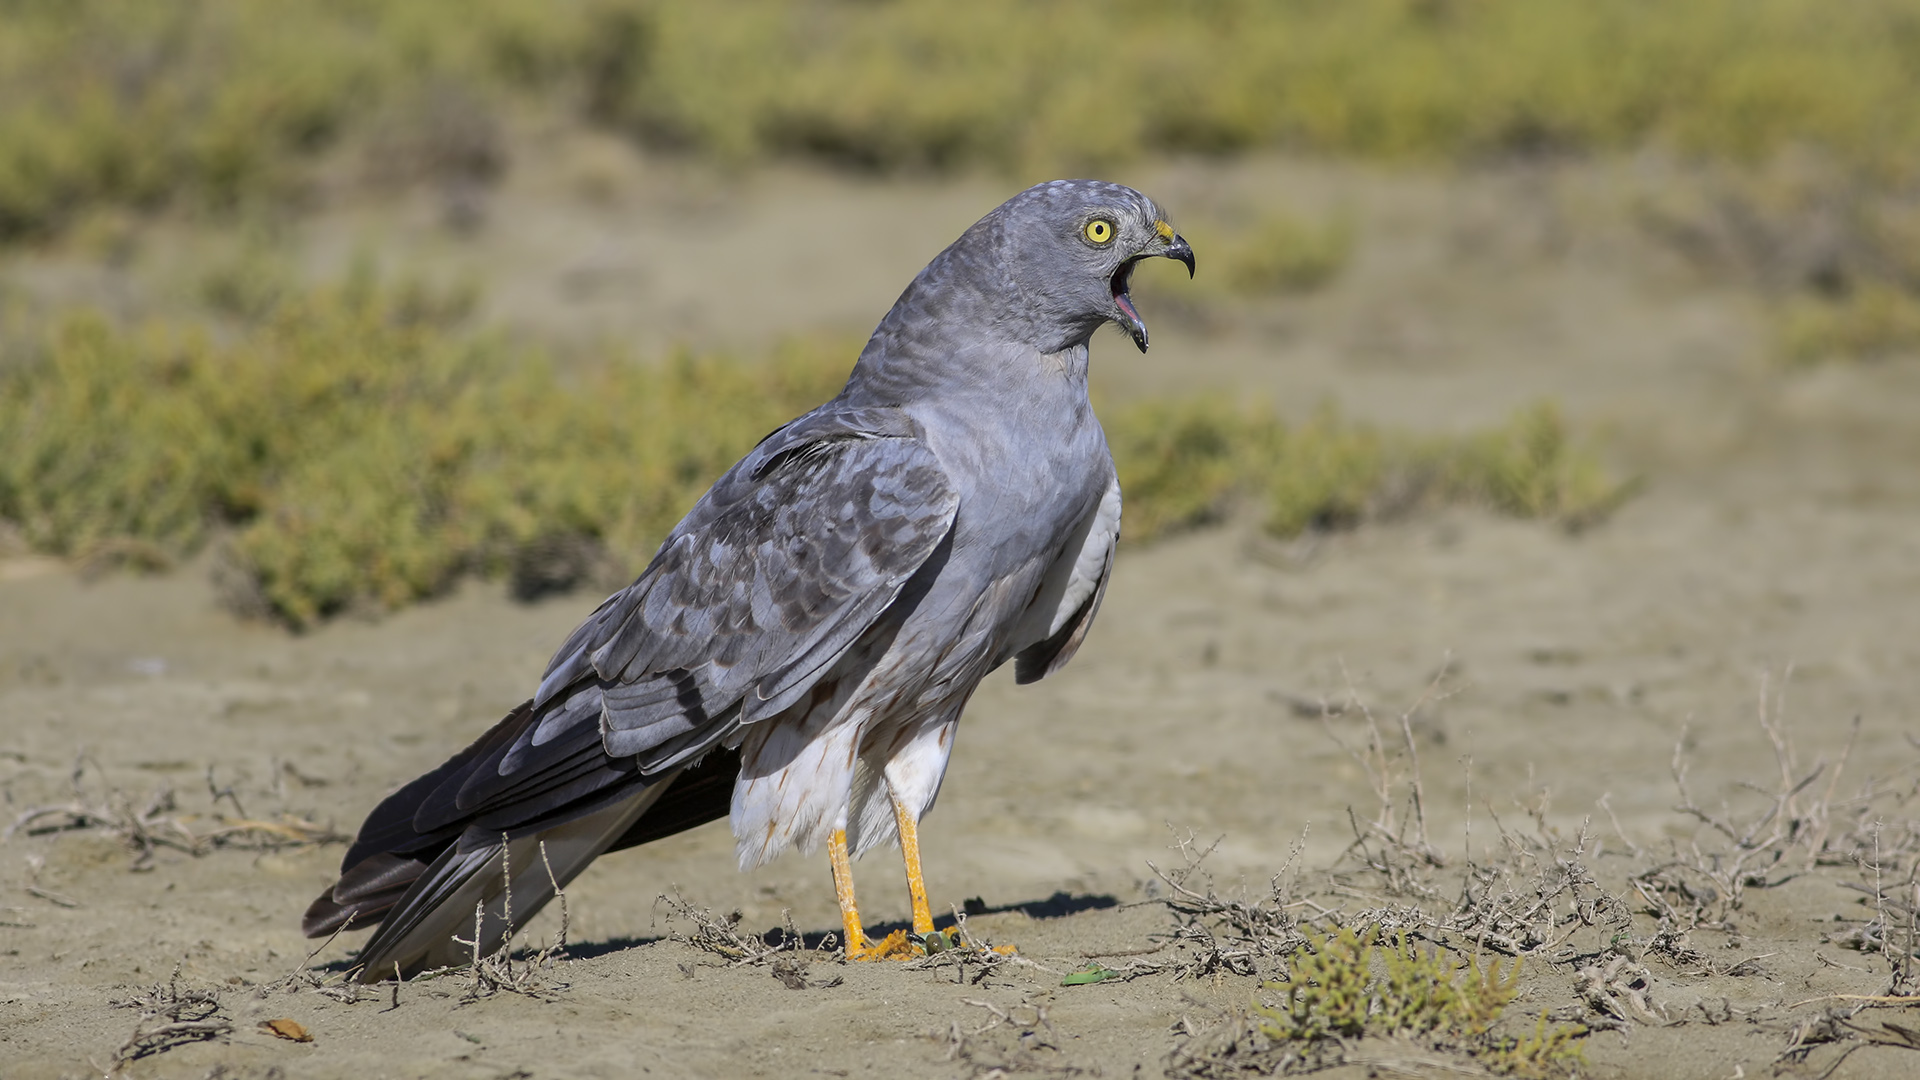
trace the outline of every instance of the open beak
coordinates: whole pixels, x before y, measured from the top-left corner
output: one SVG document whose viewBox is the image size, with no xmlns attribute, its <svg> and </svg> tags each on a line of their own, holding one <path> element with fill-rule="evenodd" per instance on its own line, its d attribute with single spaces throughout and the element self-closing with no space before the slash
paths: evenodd
<svg viewBox="0 0 1920 1080">
<path fill-rule="evenodd" d="M 1114 273 L 1110 283 L 1115 303 L 1122 315 L 1130 336 L 1140 351 L 1146 353 L 1149 343 L 1147 329 L 1134 306 L 1129 293 L 1130 278 L 1136 264 L 1144 258 L 1163 257 L 1173 259 L 1186 265 L 1191 279 L 1195 271 L 1195 258 L 1189 243 L 1168 228 L 1163 235 L 1169 236 L 1161 250 L 1144 252 L 1127 260 Z"/>
</svg>

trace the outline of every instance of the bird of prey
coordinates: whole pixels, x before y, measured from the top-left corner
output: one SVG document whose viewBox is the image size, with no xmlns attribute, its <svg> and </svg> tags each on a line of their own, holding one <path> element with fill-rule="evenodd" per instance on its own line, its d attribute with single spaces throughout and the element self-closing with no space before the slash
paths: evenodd
<svg viewBox="0 0 1920 1080">
<path fill-rule="evenodd" d="M 984 676 L 1011 659 L 1022 684 L 1062 668 L 1081 645 L 1107 588 L 1122 504 L 1113 462 L 1088 396 L 1089 339 L 1110 322 L 1146 351 L 1148 335 L 1127 290 L 1139 260 L 1166 256 L 1194 269 L 1193 251 L 1146 195 L 1115 183 L 1064 179 L 1026 189 L 978 221 L 916 275 L 869 339 L 840 395 L 770 434 L 715 483 L 669 536 L 636 582 L 607 599 L 558 649 L 532 697 L 449 761 L 402 787 L 374 808 L 344 858 L 340 878 L 307 909 L 302 929 L 311 937 L 380 924 L 362 952 L 361 978 L 370 982 L 488 954 L 596 857 L 728 815 L 743 870 L 794 848 L 827 846 L 850 958 L 884 956 L 897 944 L 868 941 L 855 904 L 849 858 L 892 839 L 902 847 L 916 937 L 934 930 L 920 867 L 916 825 L 938 794 L 962 710 Z"/>
</svg>

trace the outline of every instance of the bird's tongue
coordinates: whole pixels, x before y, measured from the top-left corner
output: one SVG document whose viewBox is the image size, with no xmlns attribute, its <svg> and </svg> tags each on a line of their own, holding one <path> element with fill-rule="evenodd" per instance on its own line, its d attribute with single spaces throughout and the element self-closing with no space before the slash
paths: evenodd
<svg viewBox="0 0 1920 1080">
<path fill-rule="evenodd" d="M 1128 290 L 1129 279 L 1132 264 L 1128 263 L 1117 271 L 1111 283 L 1113 297 L 1117 305 L 1126 318 L 1128 324 L 1125 328 L 1140 351 L 1144 353 L 1148 347 L 1148 337 L 1146 328 L 1132 303 Z"/>
</svg>

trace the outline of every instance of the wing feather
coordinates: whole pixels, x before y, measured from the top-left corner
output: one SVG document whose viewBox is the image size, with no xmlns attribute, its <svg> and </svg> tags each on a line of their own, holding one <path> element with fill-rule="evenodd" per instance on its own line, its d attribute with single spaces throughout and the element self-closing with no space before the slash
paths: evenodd
<svg viewBox="0 0 1920 1080">
<path fill-rule="evenodd" d="M 777 713 L 874 625 L 947 539 L 958 505 L 958 494 L 939 462 L 902 416 L 886 415 L 888 423 L 857 426 L 838 414 L 816 414 L 783 429 L 725 476 L 668 541 L 642 578 L 588 622 L 599 629 L 576 635 L 550 665 L 550 672 L 577 670 L 581 654 L 607 685 L 601 735 L 609 755 L 643 755 L 670 742 L 699 742 L 692 733 L 707 730 L 717 740 L 733 727 Z"/>
<path fill-rule="evenodd" d="M 1044 638 L 1016 655 L 1015 682 L 1025 684 L 1040 680 L 1067 665 L 1084 640 L 1103 599 L 1110 576 L 1119 533 L 1121 513 L 1121 495 L 1116 477 L 1110 483 L 1088 526 L 1086 537 L 1075 557 L 1069 576 Z"/>
<path fill-rule="evenodd" d="M 778 712 L 865 635 L 884 632 L 885 614 L 922 571 L 937 572 L 958 507 L 958 494 L 914 422 L 896 410 L 827 407 L 778 430 L 719 481 L 672 534 L 635 584 L 609 598 L 567 638 L 532 698 L 442 766 L 404 786 L 375 808 L 343 863 L 341 881 L 309 910 L 306 929 L 324 933 L 352 916 L 365 926 L 394 910 L 404 913 L 381 937 L 396 941 L 484 872 L 482 850 L 541 830 L 570 829 L 644 796 L 649 803 L 685 767 L 701 778 L 660 822 L 613 822 L 594 844 L 626 846 L 725 814 L 738 756 L 716 748 L 739 726 Z"/>
</svg>

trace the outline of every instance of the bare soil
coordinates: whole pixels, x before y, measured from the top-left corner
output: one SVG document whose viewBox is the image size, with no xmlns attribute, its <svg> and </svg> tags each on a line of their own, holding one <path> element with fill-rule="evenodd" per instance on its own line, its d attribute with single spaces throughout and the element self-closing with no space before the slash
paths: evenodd
<svg viewBox="0 0 1920 1080">
<path fill-rule="evenodd" d="M 1484 424 L 1535 398 L 1552 397 L 1647 484 L 1614 518 L 1579 535 L 1462 510 L 1283 545 L 1238 523 L 1125 551 L 1096 631 L 1069 670 L 1033 688 L 996 676 L 977 694 L 923 845 L 936 907 L 968 911 L 972 935 L 1019 949 L 1017 962 L 849 965 L 812 950 L 741 963 L 694 943 L 700 927 L 662 893 L 756 935 L 790 924 L 815 940 L 838 923 L 824 860 L 795 857 L 740 875 L 724 823 L 604 859 L 568 890 L 567 959 L 495 988 L 460 972 L 352 997 L 336 988 L 351 936 L 309 957 L 298 914 L 333 874 L 347 833 L 382 794 L 444 758 L 527 694 L 553 647 L 598 598 L 579 594 L 520 605 L 485 583 L 379 621 L 345 620 L 299 637 L 221 611 L 206 560 L 161 576 L 98 578 L 27 556 L 0 562 L 0 787 L 6 820 L 52 806 L 0 845 L 0 1075 L 376 1077 L 1219 1075 L 1273 1061 L 1217 1056 L 1282 953 L 1219 958 L 1230 926 L 1176 940 L 1175 881 L 1325 925 L 1369 911 L 1471 953 L 1499 947 L 1458 928 L 1461 897 L 1503 888 L 1550 941 L 1530 948 L 1508 1027 L 1526 1035 L 1540 1014 L 1590 1026 L 1585 1074 L 1616 1077 L 1909 1076 L 1920 1064 L 1911 1005 L 1833 997 L 1911 995 L 1915 766 L 1920 764 L 1920 364 L 1785 371 L 1768 362 L 1766 296 L 1664 247 L 1636 223 L 1646 181 L 1630 163 L 1412 176 L 1270 160 L 1169 166 L 1127 176 L 1175 211 L 1227 225 L 1266 204 L 1354 218 L 1356 261 L 1325 293 L 1260 302 L 1183 300 L 1171 273 L 1141 289 L 1155 347 L 1141 358 L 1117 335 L 1095 341 L 1096 379 L 1109 399 L 1207 388 L 1267 396 L 1296 416 L 1328 398 L 1373 421 L 1438 430 Z M 434 195 L 340 200 L 282 228 L 302 272 L 323 278 L 361 249 L 399 266 L 482 284 L 487 317 L 563 349 L 687 342 L 753 349 L 790 332 L 860 332 L 931 253 L 1010 190 L 998 180 L 878 183 L 788 169 L 719 177 L 592 140 L 536 134 L 475 230 L 450 231 Z M 163 221 L 117 262 L 75 248 L 10 256 L 0 288 L 33 304 L 102 299 L 135 316 L 180 305 L 182 271 L 239 241 L 215 228 Z M 1333 1075 L 1472 1073 L 1482 1066 L 1460 1054 L 1368 1038 Z M 897 861 L 882 853 L 858 868 L 869 922 L 906 917 Z M 1190 877 L 1179 840 L 1218 844 Z M 312 1036 L 293 1042 L 256 1026 L 284 1017 Z M 525 931 L 534 947 L 560 931 L 552 910 Z M 1092 960 L 1120 977 L 1061 986 Z"/>
</svg>

